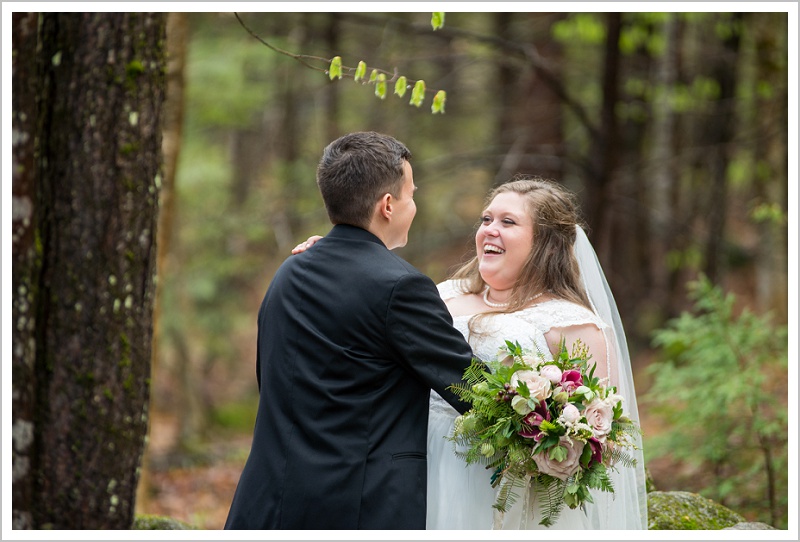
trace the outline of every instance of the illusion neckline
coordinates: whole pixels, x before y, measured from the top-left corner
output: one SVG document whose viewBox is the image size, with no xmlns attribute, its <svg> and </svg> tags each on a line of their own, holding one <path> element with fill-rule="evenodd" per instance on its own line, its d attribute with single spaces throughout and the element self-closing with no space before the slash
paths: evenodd
<svg viewBox="0 0 800 542">
<path fill-rule="evenodd" d="M 561 299 L 555 298 L 551 298 L 534 304 L 514 312 L 509 313 L 488 311 L 479 313 L 475 313 L 453 316 L 453 319 L 460 318 L 470 318 L 477 315 L 482 314 L 490 314 L 493 316 L 512 316 L 540 307 L 549 303 L 563 301 L 567 301 Z"/>
</svg>

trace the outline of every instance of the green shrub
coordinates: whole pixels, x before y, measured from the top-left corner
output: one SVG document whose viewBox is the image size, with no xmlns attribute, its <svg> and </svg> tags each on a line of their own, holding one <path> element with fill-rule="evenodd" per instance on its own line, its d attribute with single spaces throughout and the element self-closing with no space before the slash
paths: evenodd
<svg viewBox="0 0 800 542">
<path fill-rule="evenodd" d="M 769 315 L 758 316 L 746 309 L 737 315 L 734 310 L 735 297 L 731 294 L 726 295 L 706 277 L 689 285 L 694 307 L 655 332 L 653 342 L 662 356 L 647 369 L 653 378 L 652 386 L 644 398 L 651 412 L 666 420 L 667 430 L 649 440 L 646 447 L 649 461 L 657 457 L 667 456 L 691 466 L 706 486 L 699 489 L 699 493 L 728 507 L 780 528 L 786 528 L 788 499 L 787 475 L 788 441 L 787 377 L 788 339 L 786 326 L 773 325 Z"/>
</svg>

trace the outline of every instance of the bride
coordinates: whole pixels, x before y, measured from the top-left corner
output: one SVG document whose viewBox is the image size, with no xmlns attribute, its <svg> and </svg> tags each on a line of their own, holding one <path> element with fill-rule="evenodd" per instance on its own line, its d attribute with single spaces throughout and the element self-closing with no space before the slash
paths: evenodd
<svg viewBox="0 0 800 542">
<path fill-rule="evenodd" d="M 491 192 L 475 237 L 477 255 L 438 287 L 457 327 L 470 343 L 477 358 L 493 359 L 506 340 L 518 341 L 522 347 L 547 353 L 555 353 L 562 336 L 569 348 L 577 338 L 587 345 L 596 365 L 596 376 L 607 377 L 625 399 L 625 410 L 634 421 L 639 421 L 630 361 L 622 325 L 615 304 L 595 254 L 580 224 L 572 194 L 556 183 L 537 178 L 508 181 Z M 479 464 L 468 465 L 457 455 L 450 437 L 457 412 L 432 391 L 428 427 L 428 468 L 427 529 L 540 529 L 539 505 L 531 492 L 526 492 L 503 514 L 492 507 L 497 494 L 490 484 L 491 473 Z M 646 494 L 641 441 L 637 440 L 636 468 L 621 467 L 611 473 L 615 494 L 592 490 L 593 503 L 587 503 L 584 510 L 564 508 L 552 529 L 647 529 Z"/>
</svg>

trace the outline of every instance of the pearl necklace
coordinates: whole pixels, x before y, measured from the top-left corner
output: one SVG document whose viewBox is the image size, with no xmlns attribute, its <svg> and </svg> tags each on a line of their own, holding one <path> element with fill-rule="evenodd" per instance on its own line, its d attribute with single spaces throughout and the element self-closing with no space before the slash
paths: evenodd
<svg viewBox="0 0 800 542">
<path fill-rule="evenodd" d="M 493 308 L 504 308 L 508 306 L 508 303 L 497 303 L 489 301 L 488 296 L 490 289 L 488 286 L 484 291 L 483 296 L 483 300 L 486 305 Z M 536 299 L 544 294 L 544 292 L 541 292 L 537 294 L 528 299 L 528 302 L 532 301 Z"/>
</svg>

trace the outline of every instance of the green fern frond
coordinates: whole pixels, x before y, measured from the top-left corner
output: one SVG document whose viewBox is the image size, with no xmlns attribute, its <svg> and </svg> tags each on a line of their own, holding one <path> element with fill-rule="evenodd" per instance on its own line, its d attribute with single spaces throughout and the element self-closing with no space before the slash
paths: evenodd
<svg viewBox="0 0 800 542">
<path fill-rule="evenodd" d="M 518 490 L 528 491 L 528 482 L 527 478 L 507 474 L 502 480 L 500 488 L 498 492 L 496 501 L 493 505 L 494 508 L 502 512 L 507 512 L 513 505 L 520 496 Z"/>
<path fill-rule="evenodd" d="M 542 514 L 542 518 L 538 524 L 545 526 L 552 526 L 558 519 L 563 508 L 564 503 L 563 499 L 566 483 L 560 479 L 544 475 L 539 475 L 534 479 L 533 488 L 535 498 L 540 504 L 540 510 Z"/>
<path fill-rule="evenodd" d="M 598 489 L 605 492 L 614 493 L 614 486 L 606 468 L 600 464 L 595 464 L 589 469 L 583 472 L 583 475 L 580 481 L 587 487 L 593 489 Z"/>
<path fill-rule="evenodd" d="M 464 380 L 473 385 L 479 382 L 486 380 L 486 367 L 483 363 L 476 359 L 473 359 L 472 363 L 467 368 L 464 373 Z"/>
<path fill-rule="evenodd" d="M 637 463 L 636 459 L 629 453 L 625 450 L 621 449 L 614 449 L 611 454 L 611 463 L 615 465 L 620 463 L 622 466 L 627 468 L 634 467 Z"/>
</svg>

